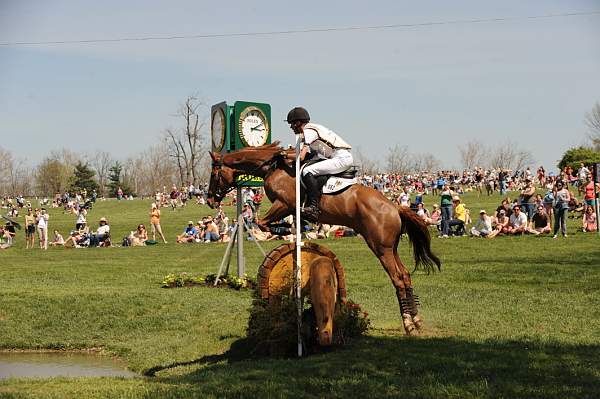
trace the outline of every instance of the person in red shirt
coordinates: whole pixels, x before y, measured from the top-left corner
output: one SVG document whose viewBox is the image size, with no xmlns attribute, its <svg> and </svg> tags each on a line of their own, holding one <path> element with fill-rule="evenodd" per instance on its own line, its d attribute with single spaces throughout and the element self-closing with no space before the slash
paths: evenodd
<svg viewBox="0 0 600 399">
<path fill-rule="evenodd" d="M 588 207 L 592 207 L 595 205 L 594 202 L 594 193 L 595 185 L 593 181 L 591 176 L 588 176 L 587 180 L 587 184 L 585 185 L 584 192 L 584 212 L 586 211 Z M 596 184 L 596 186 L 600 186 L 600 184 Z"/>
</svg>

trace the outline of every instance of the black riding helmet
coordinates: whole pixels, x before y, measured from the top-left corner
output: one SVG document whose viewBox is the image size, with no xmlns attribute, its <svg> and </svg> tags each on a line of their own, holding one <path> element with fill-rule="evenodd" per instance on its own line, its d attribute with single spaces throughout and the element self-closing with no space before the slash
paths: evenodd
<svg viewBox="0 0 600 399">
<path fill-rule="evenodd" d="M 304 122 L 308 123 L 310 120 L 310 116 L 308 112 L 305 108 L 301 107 L 296 107 L 291 110 L 288 113 L 286 121 L 290 123 L 297 121 Z"/>
</svg>

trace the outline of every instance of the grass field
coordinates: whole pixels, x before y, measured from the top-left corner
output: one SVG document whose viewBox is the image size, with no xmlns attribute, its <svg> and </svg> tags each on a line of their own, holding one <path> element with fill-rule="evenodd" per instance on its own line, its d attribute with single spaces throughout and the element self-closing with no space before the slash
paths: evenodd
<svg viewBox="0 0 600 399">
<path fill-rule="evenodd" d="M 175 237 L 189 219 L 196 220 L 213 212 L 204 206 L 189 205 L 185 210 L 163 210 L 162 225 L 170 244 L 139 248 L 117 248 L 26 250 L 20 234 L 16 248 L 0 252 L 0 349 L 75 349 L 98 348 L 106 355 L 117 355 L 139 374 L 152 368 L 160 369 L 155 377 L 122 378 L 92 378 L 14 379 L 0 381 L 0 397 L 85 398 L 242 397 L 416 397 L 600 398 L 600 237 L 575 231 L 580 222 L 569 220 L 569 238 L 553 240 L 549 237 L 502 237 L 492 240 L 466 238 L 433 239 L 433 248 L 443 261 L 442 272 L 429 275 L 416 271 L 413 276 L 415 288 L 421 299 L 426 328 L 421 337 L 404 337 L 393 288 L 382 268 L 360 238 L 331 239 L 323 242 L 337 254 L 346 270 L 349 297 L 362 305 L 371 317 L 373 328 L 368 337 L 343 349 L 302 359 L 239 359 L 230 348 L 242 342 L 252 293 L 208 288 L 160 289 L 160 280 L 169 273 L 184 271 L 205 274 L 217 271 L 225 244 L 174 244 Z M 122 238 L 140 222 L 148 224 L 149 201 L 119 202 L 113 200 L 96 203 L 87 220 L 108 217 L 114 238 Z M 482 208 L 492 211 L 500 201 L 499 196 L 478 198 L 470 193 L 464 200 L 473 213 Z M 76 217 L 51 209 L 50 229 L 58 228 L 63 234 L 73 228 Z M 246 247 L 248 274 L 255 274 L 263 256 L 250 241 Z M 411 266 L 411 256 L 406 240 L 400 243 L 401 257 Z M 267 250 L 282 242 L 265 243 Z"/>
</svg>

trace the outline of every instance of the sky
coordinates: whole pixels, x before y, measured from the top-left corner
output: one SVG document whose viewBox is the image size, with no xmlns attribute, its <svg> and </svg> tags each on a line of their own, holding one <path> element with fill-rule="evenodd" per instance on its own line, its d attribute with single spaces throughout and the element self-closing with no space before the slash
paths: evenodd
<svg viewBox="0 0 600 399">
<path fill-rule="evenodd" d="M 196 95 L 209 106 L 222 101 L 248 100 L 272 104 L 273 138 L 291 144 L 294 136 L 283 121 L 290 108 L 300 105 L 309 109 L 313 121 L 329 127 L 372 159 L 384 160 L 387 150 L 397 144 L 408 146 L 412 152 L 433 154 L 446 167 L 460 167 L 459 146 L 475 139 L 489 147 L 510 141 L 532 153 L 536 163 L 553 169 L 565 149 L 586 142 L 585 113 L 600 101 L 600 14 L 549 18 L 526 18 L 541 15 L 600 11 L 600 1 L 420 1 L 306 1 L 300 2 L 248 1 L 14 1 L 0 0 L 0 43 L 257 32 L 382 25 L 425 25 L 382 29 L 169 40 L 128 41 L 90 44 L 0 45 L 0 145 L 34 165 L 55 149 L 66 148 L 82 154 L 103 150 L 122 160 L 156 143 L 165 129 L 181 126 L 174 113 L 189 95 Z M 446 23 L 453 20 L 510 18 L 502 22 Z"/>
</svg>

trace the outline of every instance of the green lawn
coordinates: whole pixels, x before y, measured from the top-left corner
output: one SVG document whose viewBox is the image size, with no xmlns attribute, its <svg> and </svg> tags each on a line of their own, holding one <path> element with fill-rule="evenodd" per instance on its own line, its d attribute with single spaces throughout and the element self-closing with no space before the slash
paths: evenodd
<svg viewBox="0 0 600 399">
<path fill-rule="evenodd" d="M 135 378 L 17 379 L 0 381 L 0 397 L 86 398 L 241 397 L 476 397 L 537 398 L 600 397 L 600 237 L 575 231 L 581 220 L 569 220 L 569 238 L 553 240 L 549 237 L 502 237 L 492 240 L 466 238 L 433 239 L 433 248 L 443 261 L 443 272 L 427 275 L 418 271 L 413 276 L 416 292 L 421 298 L 426 327 L 422 337 L 404 337 L 392 283 L 361 239 L 333 239 L 323 242 L 337 254 L 345 268 L 349 297 L 361 304 L 370 315 L 374 327 L 367 338 L 340 350 L 301 359 L 240 359 L 233 348 L 242 344 L 252 293 L 210 288 L 160 289 L 160 282 L 166 274 L 182 271 L 204 274 L 216 272 L 226 245 L 222 244 L 175 244 L 175 237 L 189 219 L 196 220 L 213 212 L 205 206 L 190 205 L 184 210 L 163 209 L 162 226 L 170 244 L 139 248 L 119 248 L 26 250 L 20 234 L 17 247 L 0 252 L 0 349 L 70 349 L 99 348 L 107 355 L 119 355 L 134 372 L 158 369 L 156 376 Z M 141 222 L 148 224 L 149 201 L 118 202 L 111 200 L 97 203 L 87 219 L 91 221 L 107 216 L 116 242 Z M 500 202 L 499 196 L 478 198 L 470 193 L 464 199 L 474 215 L 482 208 L 492 211 Z M 74 226 L 75 217 L 51 209 L 50 227 L 65 233 Z M 263 257 L 252 242 L 245 243 L 248 274 L 255 274 Z M 406 239 L 399 246 L 404 263 L 413 264 Z M 265 247 L 271 249 L 282 242 L 268 242 Z"/>
</svg>

